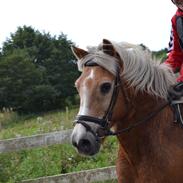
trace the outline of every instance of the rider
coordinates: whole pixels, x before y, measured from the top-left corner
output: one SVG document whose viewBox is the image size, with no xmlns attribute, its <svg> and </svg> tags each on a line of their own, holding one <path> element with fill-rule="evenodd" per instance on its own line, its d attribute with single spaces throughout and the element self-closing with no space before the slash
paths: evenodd
<svg viewBox="0 0 183 183">
<path fill-rule="evenodd" d="M 172 18 L 172 27 L 171 34 L 168 51 L 168 57 L 166 61 L 165 60 L 165 64 L 169 64 L 170 65 L 174 72 L 176 72 L 180 71 L 180 74 L 178 78 L 177 79 L 178 82 L 183 82 L 183 0 L 171 0 L 177 7 L 178 8 L 175 15 Z"/>
<path fill-rule="evenodd" d="M 168 51 L 169 52 L 167 60 L 166 59 L 165 64 L 169 64 L 175 73 L 179 71 L 179 78 L 178 76 L 177 81 L 178 83 L 174 86 L 170 87 L 169 92 L 169 99 L 172 103 L 172 106 L 174 110 L 174 121 L 177 122 L 181 123 L 183 126 L 183 119 L 180 111 L 180 107 L 179 102 L 173 104 L 173 102 L 181 99 L 183 95 L 183 0 L 170 0 L 177 6 L 177 10 L 175 14 L 172 18 L 172 27 L 171 34 Z"/>
</svg>

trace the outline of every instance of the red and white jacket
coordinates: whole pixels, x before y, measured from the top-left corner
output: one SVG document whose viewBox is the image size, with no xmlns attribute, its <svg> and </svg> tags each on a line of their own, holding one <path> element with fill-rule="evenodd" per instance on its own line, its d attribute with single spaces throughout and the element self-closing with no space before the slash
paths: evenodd
<svg viewBox="0 0 183 183">
<path fill-rule="evenodd" d="M 180 70 L 180 75 L 177 79 L 178 82 L 183 82 L 183 10 L 182 12 L 179 8 L 176 13 L 172 18 L 172 27 L 171 34 L 168 51 L 169 51 L 168 57 L 165 63 L 170 65 L 174 71 L 179 70 Z"/>
</svg>

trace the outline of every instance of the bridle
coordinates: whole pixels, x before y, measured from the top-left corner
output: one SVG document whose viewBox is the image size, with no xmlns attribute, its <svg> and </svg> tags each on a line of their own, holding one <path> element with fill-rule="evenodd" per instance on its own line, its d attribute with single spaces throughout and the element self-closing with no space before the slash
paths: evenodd
<svg viewBox="0 0 183 183">
<path fill-rule="evenodd" d="M 113 110 L 116 103 L 116 101 L 118 97 L 120 86 L 121 81 L 120 76 L 118 71 L 114 81 L 114 85 L 112 94 L 110 102 L 108 107 L 103 117 L 104 118 L 98 118 L 90 116 L 84 115 L 77 115 L 75 120 L 74 123 L 77 124 L 81 124 L 89 131 L 93 133 L 92 129 L 91 129 L 90 125 L 87 124 L 89 123 L 93 123 L 99 125 L 105 132 L 106 130 L 105 136 L 113 135 L 111 134 L 113 133 L 109 128 L 110 122 L 112 118 Z M 98 137 L 98 134 L 95 134 L 94 132 L 95 137 L 97 135 Z"/>
<path fill-rule="evenodd" d="M 125 132 L 129 132 L 132 129 L 148 121 L 155 116 L 161 111 L 168 105 L 169 105 L 169 102 L 165 102 L 159 107 L 156 110 L 149 114 L 144 118 L 143 119 L 131 124 L 128 127 L 116 132 L 111 131 L 110 128 L 110 123 L 112 118 L 113 110 L 117 100 L 120 88 L 121 88 L 125 100 L 128 112 L 128 103 L 126 94 L 124 90 L 123 89 L 121 80 L 120 75 L 120 73 L 119 68 L 115 77 L 113 91 L 109 105 L 106 112 L 103 117 L 104 118 L 97 118 L 92 116 L 82 115 L 77 115 L 75 120 L 74 123 L 75 124 L 82 124 L 86 129 L 86 130 L 91 132 L 96 138 L 97 139 L 102 138 L 106 136 L 115 136 Z M 94 132 L 89 124 L 89 123 L 96 124 L 100 126 L 99 131 L 95 132 Z M 97 66 L 99 65 L 93 62 L 89 62 L 84 65 L 86 66 Z M 99 132 L 102 131 L 102 134 Z"/>
</svg>

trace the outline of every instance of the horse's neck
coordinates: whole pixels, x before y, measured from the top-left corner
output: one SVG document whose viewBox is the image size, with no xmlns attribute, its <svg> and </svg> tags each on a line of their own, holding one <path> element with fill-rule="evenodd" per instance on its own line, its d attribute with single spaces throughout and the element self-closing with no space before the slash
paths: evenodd
<svg viewBox="0 0 183 183">
<path fill-rule="evenodd" d="M 118 136 L 120 147 L 118 155 L 117 168 L 117 172 L 119 179 L 122 183 L 124 181 L 131 183 L 144 183 L 148 182 L 152 183 L 156 182 L 160 183 L 169 182 L 174 182 L 179 183 L 182 178 L 182 172 L 180 171 L 183 167 L 182 163 L 183 161 L 183 139 L 183 129 L 179 125 L 173 123 L 173 113 L 171 108 L 168 106 L 161 111 L 149 120 L 138 126 L 137 126 L 130 131 L 122 134 Z M 133 102 L 134 108 L 134 114 L 125 120 L 121 120 L 119 127 L 121 129 L 128 126 L 131 123 L 135 123 L 140 120 L 144 118 L 158 108 L 162 104 L 163 100 L 158 101 L 149 96 L 144 95 L 140 94 L 135 98 Z"/>
<path fill-rule="evenodd" d="M 149 120 L 140 125 L 135 127 L 130 131 L 119 136 L 119 140 L 122 148 L 124 148 L 128 153 L 130 160 L 131 158 L 137 161 L 142 161 L 138 158 L 144 156 L 148 153 L 152 153 L 152 157 L 155 144 L 158 148 L 159 143 L 157 139 L 161 137 L 158 136 L 162 135 L 160 131 L 162 128 L 166 128 L 168 119 L 172 118 L 172 114 L 169 107 L 165 108 L 167 109 L 164 109 Z M 121 121 L 118 130 L 122 128 L 128 127 L 129 125 L 133 123 L 134 124 L 144 119 L 157 109 L 164 101 L 160 99 L 160 100 L 155 99 L 154 97 L 148 96 L 145 94 L 139 93 L 134 99 L 132 103 L 132 109 L 131 113 L 133 113 L 133 115 L 129 115 L 129 117 L 125 121 Z"/>
</svg>

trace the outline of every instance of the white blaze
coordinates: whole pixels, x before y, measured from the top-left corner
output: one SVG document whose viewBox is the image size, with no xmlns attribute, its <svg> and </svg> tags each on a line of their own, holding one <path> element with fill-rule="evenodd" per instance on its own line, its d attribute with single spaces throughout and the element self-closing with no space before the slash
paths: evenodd
<svg viewBox="0 0 183 183">
<path fill-rule="evenodd" d="M 87 81 L 91 79 L 95 79 L 94 78 L 95 73 L 94 75 L 94 69 L 91 69 L 90 73 L 86 78 L 83 84 L 82 89 L 82 95 L 83 93 L 81 100 L 80 108 L 78 114 L 79 115 L 89 115 L 90 108 L 89 107 L 89 99 L 90 101 L 89 92 L 90 92 L 87 86 L 86 85 Z"/>
</svg>

